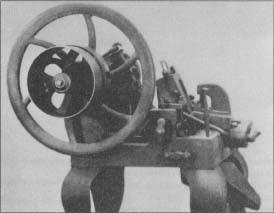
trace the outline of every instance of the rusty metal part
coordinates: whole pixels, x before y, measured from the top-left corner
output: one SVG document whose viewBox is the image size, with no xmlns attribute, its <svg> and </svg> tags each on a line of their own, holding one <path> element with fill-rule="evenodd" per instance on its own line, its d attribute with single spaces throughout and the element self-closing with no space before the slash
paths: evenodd
<svg viewBox="0 0 274 213">
<path fill-rule="evenodd" d="M 154 67 L 152 57 L 148 47 L 143 37 L 136 28 L 132 25 L 130 21 L 120 14 L 106 7 L 94 4 L 79 4 L 77 3 L 58 6 L 50 9 L 41 14 L 38 18 L 34 20 L 18 39 L 12 50 L 8 66 L 8 84 L 10 100 L 17 116 L 28 132 L 40 142 L 46 146 L 61 153 L 73 155 L 83 155 L 101 152 L 112 148 L 119 144 L 123 143 L 125 139 L 131 135 L 143 122 L 151 106 L 154 93 L 154 84 L 155 80 Z M 108 21 L 120 29 L 129 39 L 133 45 L 142 67 L 142 78 L 143 78 L 141 95 L 138 106 L 134 113 L 132 118 L 127 125 L 114 135 L 112 137 L 104 139 L 101 143 L 84 144 L 72 143 L 68 143 L 58 139 L 48 133 L 40 127 L 38 123 L 35 122 L 27 110 L 23 102 L 19 84 L 20 65 L 25 51 L 28 45 L 35 41 L 34 36 L 46 25 L 59 18 L 75 14 L 89 14 L 104 19 Z M 41 46 L 46 42 L 41 42 Z"/>
</svg>

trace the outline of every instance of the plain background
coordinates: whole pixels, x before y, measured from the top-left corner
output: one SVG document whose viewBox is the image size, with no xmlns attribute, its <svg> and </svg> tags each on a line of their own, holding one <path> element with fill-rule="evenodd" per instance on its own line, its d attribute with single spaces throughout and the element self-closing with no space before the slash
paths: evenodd
<svg viewBox="0 0 274 213">
<path fill-rule="evenodd" d="M 189 93 L 196 94 L 196 87 L 198 83 L 210 82 L 219 84 L 227 91 L 230 97 L 234 117 L 243 120 L 253 120 L 255 125 L 262 133 L 254 144 L 250 144 L 248 148 L 241 150 L 245 157 L 249 166 L 249 181 L 261 196 L 262 202 L 260 212 L 273 212 L 273 34 L 273 2 L 153 2 L 99 2 L 118 11 L 130 19 L 142 33 L 150 47 L 156 68 L 156 76 L 160 76 L 161 72 L 159 60 L 166 59 L 169 64 L 173 64 L 181 75 Z M 63 211 L 60 196 L 61 184 L 70 166 L 69 157 L 55 152 L 46 148 L 33 139 L 24 129 L 17 119 L 8 100 L 6 78 L 7 64 L 11 49 L 16 39 L 29 22 L 40 13 L 51 7 L 66 2 L 36 2 L 1 2 L 1 180 L 1 197 L 2 211 Z M 163 211 L 189 211 L 189 189 L 180 183 L 179 169 L 172 168 L 127 168 L 125 193 L 121 211 Z M 85 45 L 87 40 L 86 30 L 83 20 L 79 19 L 67 18 L 58 24 L 54 24 L 45 31 L 41 38 L 63 44 L 78 44 Z M 108 49 L 114 41 L 120 41 L 121 36 L 113 29 L 108 29 L 103 22 L 95 19 L 99 49 L 101 53 Z M 44 128 L 60 138 L 67 138 L 62 119 L 48 118 L 32 106 L 31 111 Z M 35 52 L 43 49 L 36 48 L 25 57 L 22 67 L 22 72 L 26 72 L 32 60 L 35 56 Z M 22 89 L 26 90 L 24 84 Z"/>
</svg>

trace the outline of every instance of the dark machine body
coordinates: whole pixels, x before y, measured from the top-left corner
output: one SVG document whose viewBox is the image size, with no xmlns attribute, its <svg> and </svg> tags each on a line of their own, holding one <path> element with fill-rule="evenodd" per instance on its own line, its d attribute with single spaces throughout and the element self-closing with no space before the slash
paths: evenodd
<svg viewBox="0 0 274 213">
<path fill-rule="evenodd" d="M 20 121 L 31 134 L 46 146 L 59 152 L 71 155 L 71 168 L 62 185 L 62 199 L 65 212 L 90 212 L 90 189 L 92 193 L 96 212 L 118 212 L 122 201 L 124 188 L 124 167 L 128 166 L 151 167 L 180 167 L 182 183 L 190 187 L 190 206 L 191 212 L 220 213 L 244 213 L 246 207 L 258 210 L 260 205 L 260 198 L 248 181 L 248 170 L 246 162 L 238 149 L 247 146 L 249 142 L 253 142 L 259 136 L 260 132 L 253 132 L 251 123 L 244 132 L 238 130 L 239 121 L 233 120 L 228 95 L 220 86 L 213 84 L 206 84 L 198 85 L 197 90 L 198 98 L 188 94 L 182 79 L 173 66 L 169 66 L 165 61 L 161 61 L 163 77 L 156 81 L 156 85 L 158 106 L 151 105 L 155 82 L 153 78 L 153 67 L 149 54 L 145 53 L 147 46 L 137 32 L 136 38 L 133 35 L 134 29 L 113 11 L 97 5 L 74 4 L 63 7 L 55 8 L 41 16 L 39 20 L 46 20 L 45 23 L 52 21 L 49 14 L 61 14 L 60 17 L 72 14 L 83 13 L 87 24 L 90 39 L 88 47 L 70 46 L 60 47 L 47 42 L 23 37 L 22 41 L 18 41 L 17 45 L 23 43 L 25 38 L 30 43 L 47 48 L 34 61 L 29 71 L 28 82 L 29 98 L 23 99 L 12 86 L 17 83 L 13 69 L 17 70 L 14 59 L 19 57 L 15 44 L 15 53 L 11 56 L 8 79 L 11 101 Z M 126 35 L 134 37 L 131 41 L 141 47 L 131 56 L 125 52 L 121 44 L 115 43 L 110 50 L 101 56 L 96 52 L 95 37 L 93 26 L 87 15 L 90 11 L 108 20 L 113 17 L 113 24 L 122 23 L 119 27 Z M 65 118 L 65 124 L 70 141 L 67 145 L 62 145 L 61 142 L 45 134 L 30 120 L 25 111 L 20 111 L 22 106 L 26 107 L 30 102 L 34 102 L 36 106 L 49 115 Z M 62 72 L 50 77 L 43 73 L 49 64 L 55 64 L 61 68 Z M 51 99 L 52 93 L 65 94 L 64 100 L 59 108 L 53 106 Z M 38 28 L 33 27 L 32 31 L 36 33 Z M 17 99 L 23 100 L 19 104 Z M 129 134 L 121 134 L 125 131 Z"/>
</svg>

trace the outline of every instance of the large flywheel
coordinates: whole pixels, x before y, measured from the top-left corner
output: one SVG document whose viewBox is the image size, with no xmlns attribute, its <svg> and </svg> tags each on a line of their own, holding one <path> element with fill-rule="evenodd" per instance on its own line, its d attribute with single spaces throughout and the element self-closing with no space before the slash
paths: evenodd
<svg viewBox="0 0 274 213">
<path fill-rule="evenodd" d="M 44 145 L 61 153 L 73 155 L 83 155 L 96 153 L 111 149 L 117 145 L 123 143 L 143 122 L 152 104 L 154 94 L 155 80 L 154 67 L 152 57 L 149 49 L 143 37 L 132 23 L 122 15 L 104 6 L 92 4 L 68 4 L 55 7 L 46 11 L 36 18 L 26 29 L 17 40 L 13 48 L 8 65 L 8 86 L 10 99 L 14 110 L 19 119 L 28 132 Z M 105 79 L 108 73 L 108 68 L 102 56 L 95 51 L 96 44 L 94 26 L 92 20 L 93 16 L 106 20 L 123 32 L 132 44 L 135 50 L 134 54 L 122 65 L 115 70 L 112 75 L 121 72 L 138 61 L 141 67 L 142 85 L 141 95 L 136 109 L 132 115 L 127 115 L 116 111 L 102 105 L 106 112 L 125 119 L 127 124 L 113 135 L 97 143 L 84 144 L 79 141 L 75 141 L 71 140 L 68 142 L 60 140 L 44 130 L 34 119 L 28 111 L 28 105 L 32 102 L 42 111 L 49 115 L 61 118 L 71 118 L 79 115 L 92 105 L 101 105 L 100 98 L 106 86 Z M 57 19 L 67 16 L 81 14 L 86 22 L 89 36 L 89 42 L 88 47 L 73 46 L 69 44 L 66 46 L 56 46 L 50 42 L 37 39 L 36 34 L 49 24 Z M 31 66 L 28 74 L 27 85 L 29 93 L 29 97 L 23 99 L 19 82 L 21 64 L 26 48 L 31 44 L 41 46 L 47 49 L 36 57 Z M 63 100 L 60 106 L 55 106 L 52 102 L 52 95 L 63 95 Z M 55 73 L 47 73 L 46 68 L 51 65 L 58 66 L 59 72 Z"/>
</svg>

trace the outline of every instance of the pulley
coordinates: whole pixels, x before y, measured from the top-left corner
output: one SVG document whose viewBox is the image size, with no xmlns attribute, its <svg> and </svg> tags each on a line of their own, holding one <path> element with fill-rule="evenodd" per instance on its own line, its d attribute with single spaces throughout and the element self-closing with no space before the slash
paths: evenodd
<svg viewBox="0 0 274 213">
<path fill-rule="evenodd" d="M 90 103 L 93 102 L 98 101 L 98 96 L 103 85 L 103 81 L 102 81 L 104 73 L 101 69 L 96 56 L 92 56 L 90 52 L 82 48 L 71 46 L 66 46 L 64 47 L 54 47 L 44 51 L 33 61 L 28 74 L 27 84 L 30 97 L 37 107 L 47 114 L 58 117 L 72 117 L 80 113 L 87 108 Z M 62 104 L 55 105 L 53 99 L 53 95 Z"/>
</svg>

